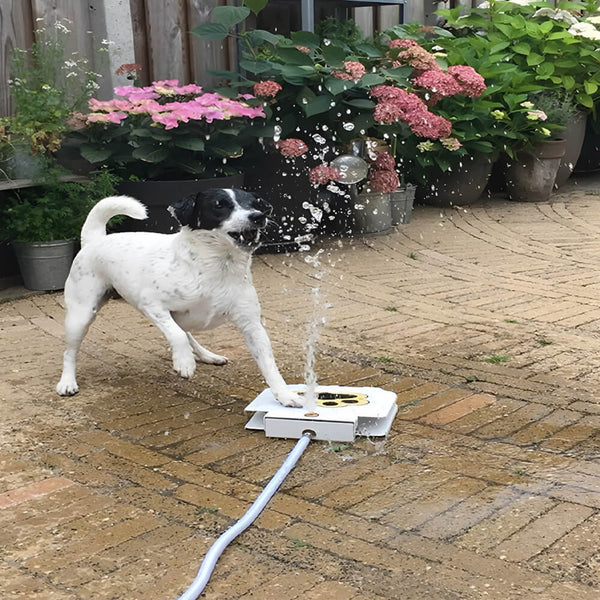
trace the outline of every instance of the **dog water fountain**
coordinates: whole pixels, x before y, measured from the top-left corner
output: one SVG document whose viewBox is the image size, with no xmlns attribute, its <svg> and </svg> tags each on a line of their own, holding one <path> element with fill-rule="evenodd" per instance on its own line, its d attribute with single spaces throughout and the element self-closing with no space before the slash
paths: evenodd
<svg viewBox="0 0 600 600">
<path fill-rule="evenodd" d="M 266 389 L 246 407 L 245 411 L 254 413 L 246 425 L 247 429 L 263 431 L 267 437 L 298 439 L 298 441 L 276 473 L 242 518 L 220 536 L 208 551 L 192 584 L 177 600 L 196 600 L 205 588 L 220 556 L 229 543 L 249 527 L 260 514 L 294 467 L 312 439 L 333 442 L 353 442 L 357 436 L 377 437 L 387 435 L 397 411 L 396 393 L 375 387 L 317 386 L 309 392 L 307 385 L 288 386 L 300 395 L 312 393 L 313 397 L 307 399 L 307 406 L 302 408 L 281 406 L 275 399 L 270 389 Z"/>
<path fill-rule="evenodd" d="M 344 442 L 354 441 L 357 436 L 377 437 L 387 435 L 397 411 L 396 394 L 376 387 L 351 387 L 333 386 L 317 386 L 315 390 L 315 399 L 309 409 L 285 407 L 278 403 L 269 389 L 264 391 L 246 407 L 245 411 L 254 413 L 247 424 L 245 429 L 263 430 L 267 437 L 298 439 L 306 432 L 310 432 L 313 439 L 318 440 Z M 306 393 L 306 385 L 293 385 L 289 388 L 301 395 Z"/>
</svg>

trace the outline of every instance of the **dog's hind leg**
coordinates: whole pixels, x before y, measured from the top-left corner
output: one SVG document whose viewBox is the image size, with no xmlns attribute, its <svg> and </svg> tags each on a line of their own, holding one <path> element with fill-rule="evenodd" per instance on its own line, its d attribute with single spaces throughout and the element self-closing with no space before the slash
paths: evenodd
<svg viewBox="0 0 600 600">
<path fill-rule="evenodd" d="M 216 354 L 200 345 L 194 338 L 190 332 L 186 332 L 190 344 L 194 355 L 203 363 L 217 365 L 225 365 L 228 361 L 227 357 Z"/>
<path fill-rule="evenodd" d="M 103 288 L 92 289 L 92 285 L 86 288 L 86 299 L 80 298 L 76 290 L 70 292 L 68 283 L 65 292 L 65 300 L 67 308 L 65 319 L 65 336 L 66 348 L 63 358 L 63 369 L 61 378 L 56 387 L 57 394 L 64 396 L 75 395 L 78 391 L 78 385 L 76 379 L 76 368 L 78 351 L 85 336 L 98 311 L 108 299 L 107 289 Z"/>
</svg>

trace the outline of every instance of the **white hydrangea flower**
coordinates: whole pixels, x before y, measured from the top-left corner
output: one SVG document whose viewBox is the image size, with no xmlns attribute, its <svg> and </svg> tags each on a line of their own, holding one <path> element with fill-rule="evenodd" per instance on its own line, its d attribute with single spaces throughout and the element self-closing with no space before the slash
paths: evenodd
<svg viewBox="0 0 600 600">
<path fill-rule="evenodd" d="M 571 26 L 568 31 L 572 35 L 594 40 L 600 40 L 600 32 L 593 24 L 585 22 L 581 22 Z"/>
<path fill-rule="evenodd" d="M 540 8 L 534 13 L 533 17 L 546 17 L 558 21 L 562 21 L 567 23 L 573 25 L 578 23 L 578 19 L 573 15 L 567 11 L 559 9 L 544 8 Z"/>
<path fill-rule="evenodd" d="M 585 21 L 589 23 L 596 24 L 600 24 L 600 15 L 594 15 L 596 16 L 591 16 L 586 18 Z"/>
</svg>

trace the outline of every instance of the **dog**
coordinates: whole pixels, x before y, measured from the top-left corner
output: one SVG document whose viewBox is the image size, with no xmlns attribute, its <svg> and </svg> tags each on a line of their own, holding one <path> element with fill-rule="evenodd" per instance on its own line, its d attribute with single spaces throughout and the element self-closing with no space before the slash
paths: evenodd
<svg viewBox="0 0 600 600">
<path fill-rule="evenodd" d="M 76 364 L 79 347 L 98 311 L 115 292 L 156 324 L 171 346 L 174 371 L 186 379 L 193 376 L 197 361 L 222 366 L 229 360 L 201 346 L 190 332 L 214 328 L 230 320 L 242 331 L 247 345 L 275 398 L 284 406 L 302 406 L 302 398 L 288 388 L 276 365 L 269 336 L 262 324 L 259 300 L 251 278 L 251 257 L 259 242 L 260 234 L 267 224 L 270 206 L 250 193 L 239 189 L 214 189 L 189 196 L 173 204 L 169 210 L 182 226 L 176 234 L 141 232 L 106 233 L 106 225 L 111 217 L 122 215 L 141 220 L 147 218 L 145 205 L 128 196 L 113 196 L 99 201 L 89 213 L 81 231 L 81 249 L 74 261 L 65 285 L 65 349 L 62 375 L 56 387 L 57 393 L 64 396 L 77 394 Z"/>
</svg>

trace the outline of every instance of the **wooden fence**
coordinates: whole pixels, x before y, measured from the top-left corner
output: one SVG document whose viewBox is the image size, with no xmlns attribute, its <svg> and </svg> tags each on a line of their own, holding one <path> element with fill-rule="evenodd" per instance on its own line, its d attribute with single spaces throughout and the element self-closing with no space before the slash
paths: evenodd
<svg viewBox="0 0 600 600">
<path fill-rule="evenodd" d="M 88 58 L 94 70 L 102 74 L 102 87 L 98 95 L 101 99 L 111 97 L 113 85 L 125 85 L 127 80 L 114 74 L 120 64 L 134 62 L 142 65 L 143 83 L 158 79 L 178 79 L 183 82 L 195 82 L 207 86 L 215 83 L 207 71 L 213 69 L 234 69 L 236 64 L 236 47 L 231 41 L 204 42 L 189 33 L 196 25 L 209 21 L 212 8 L 225 0 L 0 0 L 0 116 L 12 113 L 7 83 L 11 51 L 16 47 L 27 48 L 34 39 L 36 29 L 66 19 L 71 22 L 72 32 L 67 50 Z M 367 34 L 390 27 L 400 21 L 401 9 L 397 6 L 380 6 L 373 8 L 355 8 L 349 14 Z M 403 20 L 427 22 L 438 3 L 433 0 L 406 0 Z M 100 60 L 97 51 L 105 40 L 118 40 L 109 47 L 110 62 Z M 473 0 L 460 0 L 465 4 Z"/>
</svg>

